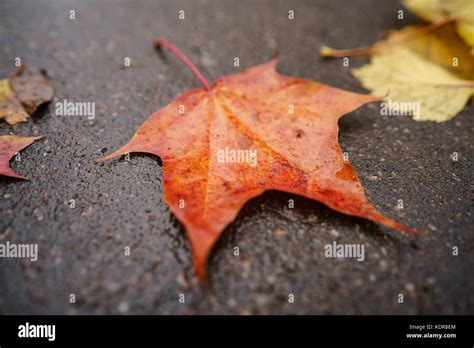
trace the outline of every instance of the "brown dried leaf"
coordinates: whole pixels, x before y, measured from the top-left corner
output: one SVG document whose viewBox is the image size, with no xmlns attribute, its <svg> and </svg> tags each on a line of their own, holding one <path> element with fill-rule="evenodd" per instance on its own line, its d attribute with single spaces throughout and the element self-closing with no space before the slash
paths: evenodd
<svg viewBox="0 0 474 348">
<path fill-rule="evenodd" d="M 0 80 L 0 119 L 4 119 L 8 123 L 12 125 L 22 122 L 26 122 L 29 116 L 32 115 L 41 104 L 51 101 L 53 97 L 53 89 L 51 83 L 46 79 L 41 76 L 32 75 L 21 77 L 16 76 L 8 79 Z"/>
</svg>

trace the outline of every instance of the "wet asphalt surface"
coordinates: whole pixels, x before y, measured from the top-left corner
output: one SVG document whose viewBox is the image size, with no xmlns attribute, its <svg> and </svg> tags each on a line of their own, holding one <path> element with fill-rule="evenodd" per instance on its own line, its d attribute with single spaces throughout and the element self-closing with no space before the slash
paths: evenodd
<svg viewBox="0 0 474 348">
<path fill-rule="evenodd" d="M 194 278 L 189 246 L 182 226 L 163 203 L 161 162 L 157 157 L 133 153 L 129 162 L 122 159 L 95 164 L 93 160 L 123 145 L 150 114 L 183 92 L 200 85 L 198 80 L 171 54 L 158 55 L 151 42 L 164 37 L 183 50 L 209 80 L 267 61 L 279 50 L 281 58 L 278 70 L 284 74 L 316 80 L 352 91 L 364 92 L 339 60 L 320 60 L 317 49 L 323 44 L 344 48 L 371 44 L 386 30 L 419 21 L 406 12 L 403 22 L 395 17 L 400 6 L 396 1 L 194 1 L 31 1 L 3 0 L 0 4 L 0 65 L 2 77 L 11 73 L 15 56 L 27 62 L 26 74 L 47 70 L 56 91 L 53 103 L 40 109 L 29 122 L 12 127 L 1 122 L 0 134 L 43 135 L 43 139 L 21 152 L 21 162 L 12 161 L 12 168 L 30 182 L 0 178 L 0 242 L 38 243 L 39 260 L 0 259 L 0 313 L 9 314 L 374 314 L 458 314 L 474 312 L 473 161 L 473 105 L 468 106 L 453 121 L 441 124 L 412 122 L 409 118 L 380 116 L 378 103 L 365 106 L 341 119 L 339 140 L 365 187 L 368 198 L 383 212 L 406 226 L 427 230 L 425 237 L 408 236 L 364 220 L 337 213 L 319 203 L 280 192 L 268 192 L 248 202 L 234 222 L 225 230 L 210 259 L 208 284 L 200 287 Z M 54 103 L 64 100 L 96 103 L 96 118 L 55 116 Z M 365 260 L 326 258 L 323 246 L 333 243 L 362 243 L 365 247 Z M 360 66 L 367 58 L 353 58 L 350 67 Z M 131 58 L 131 67 L 123 68 L 124 57 Z M 233 66 L 233 57 L 240 57 L 240 69 Z M 288 199 L 295 199 L 295 209 L 288 209 Z M 289 21 L 288 10 L 295 10 L 295 20 Z M 185 20 L 178 20 L 178 11 L 185 10 Z M 76 10 L 76 19 L 69 19 L 69 10 Z M 453 152 L 458 152 L 458 162 L 450 159 Z M 233 255 L 235 245 L 240 248 L 240 256 Z M 404 303 L 397 303 L 399 293 L 404 295 Z M 185 294 L 185 304 L 179 302 L 179 294 Z M 294 294 L 294 303 L 288 303 L 288 294 Z M 69 208 L 69 200 L 75 199 L 75 208 Z M 123 255 L 126 246 L 130 247 L 130 256 Z M 453 256 L 453 247 L 459 248 L 459 256 Z M 75 294 L 76 303 L 70 303 L 70 294 Z M 396 208 L 401 198 L 404 208 Z"/>
</svg>

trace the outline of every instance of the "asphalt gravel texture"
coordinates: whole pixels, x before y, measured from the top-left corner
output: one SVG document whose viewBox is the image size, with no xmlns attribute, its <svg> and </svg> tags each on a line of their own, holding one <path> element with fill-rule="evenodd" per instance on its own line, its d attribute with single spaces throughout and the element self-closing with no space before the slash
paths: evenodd
<svg viewBox="0 0 474 348">
<path fill-rule="evenodd" d="M 151 43 L 158 38 L 166 38 L 187 54 L 209 80 L 265 62 L 280 53 L 279 73 L 314 80 L 355 92 L 367 93 L 348 71 L 369 61 L 366 57 L 351 58 L 349 68 L 340 60 L 323 60 L 317 55 L 320 45 L 344 48 L 368 45 L 379 39 L 388 30 L 420 22 L 405 9 L 403 21 L 397 18 L 397 11 L 404 8 L 396 1 L 361 0 L 349 1 L 128 1 L 96 0 L 80 1 L 2 0 L 0 4 L 0 65 L 2 78 L 13 72 L 15 57 L 21 57 L 27 66 L 25 74 L 47 73 L 55 88 L 54 102 L 40 108 L 28 122 L 12 126 L 0 122 L 0 134 L 43 135 L 43 138 L 21 152 L 21 161 L 11 161 L 12 168 L 30 181 L 0 178 L 0 243 L 38 243 L 39 261 L 9 258 L 0 259 L 0 313 L 11 314 L 474 314 L 473 161 L 473 105 L 468 105 L 454 120 L 445 123 L 415 122 L 408 117 L 381 116 L 379 102 L 367 105 L 341 118 L 339 140 L 366 189 L 367 196 L 381 212 L 407 226 L 427 231 L 424 236 L 408 236 L 365 220 L 338 213 L 317 202 L 273 190 L 249 201 L 223 234 L 210 257 L 208 282 L 200 286 L 194 276 L 189 244 L 183 227 L 163 201 L 161 159 L 147 154 L 131 154 L 129 162 L 123 158 L 98 164 L 93 161 L 126 143 L 147 117 L 182 93 L 201 85 L 188 69 L 170 53 L 158 54 Z M 365 261 L 325 257 L 324 247 L 334 242 L 365 245 Z M 96 103 L 96 117 L 55 115 L 55 103 L 64 101 Z M 234 57 L 239 57 L 241 67 L 233 67 Z M 124 67 L 124 58 L 130 57 L 131 67 Z M 185 20 L 178 19 L 180 9 L 185 11 Z M 294 10 L 295 19 L 288 19 L 288 10 Z M 294 209 L 288 208 L 289 199 L 294 199 Z M 179 294 L 184 294 L 185 304 L 179 301 Z M 70 19 L 70 10 L 75 10 L 75 19 Z M 237 245 L 241 255 L 233 255 Z"/>
</svg>

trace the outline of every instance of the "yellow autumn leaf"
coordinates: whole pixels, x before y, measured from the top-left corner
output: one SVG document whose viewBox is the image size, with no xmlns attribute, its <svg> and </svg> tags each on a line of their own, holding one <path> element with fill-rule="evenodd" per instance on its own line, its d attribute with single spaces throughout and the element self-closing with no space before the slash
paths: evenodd
<svg viewBox="0 0 474 348">
<path fill-rule="evenodd" d="M 381 52 L 386 46 L 390 46 L 393 42 L 402 42 L 403 46 L 408 48 L 412 51 L 423 56 L 423 58 L 440 65 L 455 75 L 462 78 L 470 80 L 474 80 L 474 58 L 469 48 L 460 37 L 456 34 L 454 26 L 451 22 L 421 36 L 417 34 L 421 28 L 417 26 L 408 26 L 396 31 L 393 31 L 388 35 L 386 40 L 374 45 L 373 53 Z M 407 40 L 408 36 L 411 39 Z"/>
<path fill-rule="evenodd" d="M 405 46 L 396 45 L 391 48 L 375 54 L 371 58 L 371 63 L 352 70 L 352 74 L 374 95 L 383 97 L 390 109 L 397 108 L 410 112 L 415 120 L 443 122 L 452 118 L 460 112 L 474 93 L 474 82 L 460 78 Z"/>
<path fill-rule="evenodd" d="M 470 47 L 474 48 L 474 0 L 402 0 L 403 5 L 418 16 L 430 22 L 437 22 L 449 17 L 456 22 L 456 29 L 458 33 Z"/>
</svg>

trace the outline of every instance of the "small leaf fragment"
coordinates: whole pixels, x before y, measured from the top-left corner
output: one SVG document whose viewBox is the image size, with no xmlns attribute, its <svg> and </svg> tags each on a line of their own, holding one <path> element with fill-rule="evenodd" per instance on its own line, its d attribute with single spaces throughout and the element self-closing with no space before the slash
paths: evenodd
<svg viewBox="0 0 474 348">
<path fill-rule="evenodd" d="M 22 176 L 18 175 L 11 170 L 9 164 L 10 159 L 14 157 L 19 151 L 25 148 L 31 144 L 35 141 L 43 137 L 40 136 L 34 137 L 27 137 L 12 135 L 5 135 L 0 137 L 0 175 L 21 179 L 27 179 Z"/>
<path fill-rule="evenodd" d="M 4 119 L 8 123 L 12 125 L 22 122 L 26 122 L 29 116 L 32 115 L 41 104 L 51 101 L 53 97 L 53 89 L 51 83 L 46 79 L 40 76 L 31 75 L 22 77 L 16 76 L 6 79 L 0 80 L 0 119 Z"/>
<path fill-rule="evenodd" d="M 41 76 L 31 75 L 32 76 L 11 77 L 11 84 L 17 98 L 25 109 L 28 114 L 32 115 L 41 104 L 51 101 L 53 97 L 53 89 L 50 81 Z"/>
</svg>

